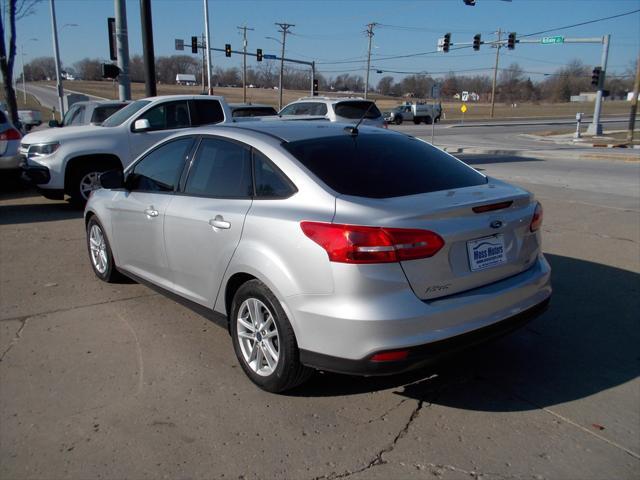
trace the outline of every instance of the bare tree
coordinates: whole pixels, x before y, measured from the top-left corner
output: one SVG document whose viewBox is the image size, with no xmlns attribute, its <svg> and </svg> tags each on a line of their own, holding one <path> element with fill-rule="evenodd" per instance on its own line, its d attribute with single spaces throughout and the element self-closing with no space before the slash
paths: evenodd
<svg viewBox="0 0 640 480">
<path fill-rule="evenodd" d="M 25 64 L 24 69 L 25 76 L 28 81 L 40 81 L 55 78 L 55 61 L 53 57 L 38 57 L 31 60 L 29 63 Z"/>
<path fill-rule="evenodd" d="M 7 0 L 6 9 L 4 12 L 0 11 L 0 71 L 2 75 L 4 91 L 9 115 L 14 124 L 18 122 L 17 105 L 15 90 L 13 86 L 13 75 L 14 63 L 16 52 L 16 21 L 24 17 L 33 13 L 36 5 L 40 0 Z M 9 40 L 8 51 L 5 42 L 5 16 L 9 24 Z"/>
<path fill-rule="evenodd" d="M 102 72 L 101 68 L 102 62 L 100 59 L 96 58 L 92 59 L 88 58 L 85 58 L 75 63 L 74 62 L 74 67 L 79 77 L 84 80 L 102 80 Z"/>
</svg>

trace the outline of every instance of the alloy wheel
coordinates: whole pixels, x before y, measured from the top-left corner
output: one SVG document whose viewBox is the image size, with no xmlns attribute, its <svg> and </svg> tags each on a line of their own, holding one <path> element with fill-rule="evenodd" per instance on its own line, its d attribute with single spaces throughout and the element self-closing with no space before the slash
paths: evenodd
<svg viewBox="0 0 640 480">
<path fill-rule="evenodd" d="M 244 359 L 248 366 L 257 374 L 263 376 L 269 376 L 276 370 L 280 356 L 280 344 L 278 330 L 272 313 L 264 303 L 255 298 L 248 298 L 241 305 L 238 311 L 236 336 Z"/>
</svg>

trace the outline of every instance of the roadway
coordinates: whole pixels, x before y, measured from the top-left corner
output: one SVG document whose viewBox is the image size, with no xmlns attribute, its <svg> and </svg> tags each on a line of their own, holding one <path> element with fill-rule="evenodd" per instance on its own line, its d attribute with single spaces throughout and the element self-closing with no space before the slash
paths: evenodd
<svg viewBox="0 0 640 480">
<path fill-rule="evenodd" d="M 269 395 L 252 386 L 238 366 L 228 334 L 206 318 L 145 286 L 131 283 L 108 285 L 96 280 L 88 262 L 82 213 L 65 203 L 45 200 L 33 192 L 0 193 L 0 439 L 0 478 L 234 478 L 367 479 L 484 478 L 489 479 L 636 478 L 640 469 L 640 367 L 639 359 L 640 261 L 640 162 L 526 158 L 476 154 L 462 159 L 489 175 L 514 182 L 533 191 L 544 206 L 543 249 L 553 268 L 554 295 L 549 311 L 528 326 L 500 340 L 414 374 L 384 378 L 358 378 L 318 372 L 307 385 L 287 395 Z"/>
<path fill-rule="evenodd" d="M 44 107 L 59 110 L 58 98 L 56 88 L 52 86 L 38 85 L 27 83 L 26 88 L 27 93 L 33 95 Z M 79 93 L 88 97 L 89 100 L 104 100 L 106 98 L 89 95 L 83 93 L 65 89 L 65 93 Z M 18 87 L 19 91 L 23 92 L 21 83 Z"/>
<path fill-rule="evenodd" d="M 553 132 L 565 132 L 569 130 L 575 130 L 575 120 L 555 118 L 527 121 L 516 119 L 510 119 L 492 122 L 478 121 L 463 123 L 436 124 L 434 130 L 434 144 L 440 147 L 455 148 L 475 147 L 493 149 L 544 150 L 574 150 L 581 147 L 567 144 L 557 144 L 551 141 L 538 140 L 526 137 L 521 135 L 544 131 Z M 415 136 L 431 141 L 431 125 L 416 125 L 407 123 L 399 126 L 390 124 L 389 129 Z M 626 128 L 628 120 L 622 117 L 613 117 L 602 119 L 604 128 L 610 130 L 622 130 Z M 589 123 L 583 122 L 581 130 L 584 133 Z"/>
</svg>

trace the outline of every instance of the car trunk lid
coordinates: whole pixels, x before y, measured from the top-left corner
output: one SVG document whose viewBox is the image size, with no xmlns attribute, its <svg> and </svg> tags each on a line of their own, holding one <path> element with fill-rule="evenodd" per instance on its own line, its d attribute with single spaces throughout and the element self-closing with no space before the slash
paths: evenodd
<svg viewBox="0 0 640 480">
<path fill-rule="evenodd" d="M 342 196 L 337 198 L 335 223 L 353 224 L 430 230 L 441 236 L 445 243 L 444 247 L 432 257 L 400 262 L 415 295 L 424 300 L 429 300 L 479 287 L 519 273 L 526 269 L 534 262 L 539 250 L 539 236 L 531 232 L 529 228 L 535 207 L 531 194 L 521 189 L 491 178 L 487 184 L 401 197 L 378 199 Z"/>
</svg>

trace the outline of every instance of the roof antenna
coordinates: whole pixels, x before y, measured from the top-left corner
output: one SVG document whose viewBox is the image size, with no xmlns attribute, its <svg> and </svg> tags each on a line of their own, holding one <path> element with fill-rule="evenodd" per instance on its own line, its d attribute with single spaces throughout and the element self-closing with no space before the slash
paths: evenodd
<svg viewBox="0 0 640 480">
<path fill-rule="evenodd" d="M 362 116 L 356 124 L 355 126 L 348 126 L 343 129 L 352 136 L 357 136 L 359 132 L 358 129 L 359 126 L 362 122 L 368 113 L 371 108 L 374 104 L 374 102 L 372 101 Z"/>
</svg>

